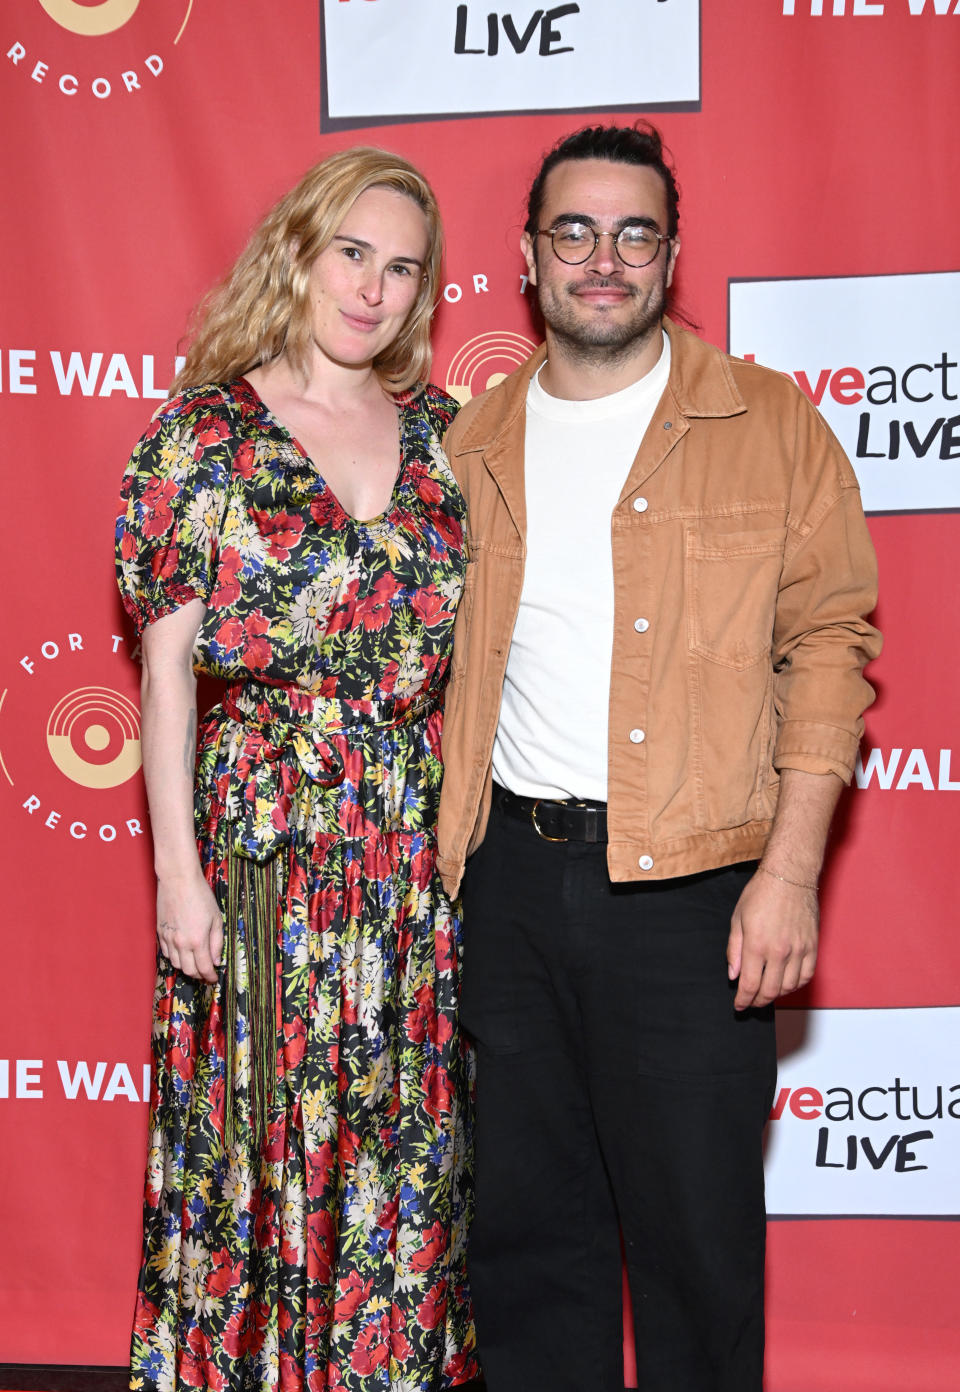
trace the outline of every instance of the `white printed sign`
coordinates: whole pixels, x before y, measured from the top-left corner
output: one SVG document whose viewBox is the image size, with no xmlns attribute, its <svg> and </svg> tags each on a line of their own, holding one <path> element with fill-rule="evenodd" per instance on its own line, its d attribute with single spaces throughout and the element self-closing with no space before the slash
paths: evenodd
<svg viewBox="0 0 960 1392">
<path fill-rule="evenodd" d="M 960 1207 L 960 1007 L 904 1009 L 780 1010 L 777 1019 L 779 1074 L 765 1150 L 767 1209 L 769 1216 L 884 1216 L 957 1217 Z"/>
<path fill-rule="evenodd" d="M 960 272 L 817 279 L 731 281 L 729 288 L 729 342 L 733 355 L 753 358 L 792 377 L 820 409 L 846 451 L 857 473 L 867 512 L 927 511 L 960 508 Z"/>
<path fill-rule="evenodd" d="M 324 0 L 325 122 L 359 124 L 407 117 L 537 111 L 687 108 L 698 106 L 700 96 L 700 0 L 590 0 L 535 7 L 526 0 L 467 0 Z"/>
</svg>

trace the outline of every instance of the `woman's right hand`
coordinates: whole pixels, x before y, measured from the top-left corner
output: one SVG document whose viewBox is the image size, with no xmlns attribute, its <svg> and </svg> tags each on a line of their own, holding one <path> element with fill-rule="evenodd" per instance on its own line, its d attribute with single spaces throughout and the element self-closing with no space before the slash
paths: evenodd
<svg viewBox="0 0 960 1392">
<path fill-rule="evenodd" d="M 216 899 L 203 874 L 198 861 L 196 871 L 159 880 L 157 898 L 157 934 L 160 950 L 173 967 L 189 976 L 215 984 L 223 950 L 223 921 Z"/>
<path fill-rule="evenodd" d="M 154 846 L 154 865 L 157 877 L 157 933 L 160 950 L 174 968 L 192 977 L 215 983 L 223 946 L 222 917 L 215 897 L 205 878 L 198 854 L 194 821 L 194 783 L 197 742 L 196 686 L 192 662 L 193 646 L 206 606 L 196 598 L 146 627 L 143 637 L 142 722 L 141 743 Z"/>
</svg>

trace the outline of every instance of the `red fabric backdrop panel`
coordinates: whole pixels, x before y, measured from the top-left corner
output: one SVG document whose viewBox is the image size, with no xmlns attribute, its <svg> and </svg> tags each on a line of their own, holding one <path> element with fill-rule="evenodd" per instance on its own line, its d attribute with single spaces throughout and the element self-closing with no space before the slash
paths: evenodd
<svg viewBox="0 0 960 1392">
<path fill-rule="evenodd" d="M 419 163 L 436 187 L 449 232 L 444 298 L 436 320 L 434 378 L 464 400 L 510 370 L 538 337 L 517 246 L 525 191 L 545 147 L 586 120 L 629 120 L 649 108 L 675 154 L 682 191 L 678 302 L 707 339 L 724 346 L 737 337 L 727 312 L 736 283 L 951 273 L 957 269 L 960 4 L 940 0 L 584 0 L 534 17 L 534 6 L 349 0 L 223 5 L 212 0 L 8 0 L 0 16 L 3 230 L 0 385 L 6 481 L 0 661 L 0 807 L 6 856 L 3 975 L 0 981 L 0 1232 L 0 1362 L 123 1363 L 136 1278 L 145 1123 L 144 1086 L 153 956 L 151 852 L 138 763 L 137 668 L 112 579 L 111 530 L 120 473 L 131 446 L 171 379 L 191 307 L 229 264 L 256 218 L 316 159 L 357 141 L 388 145 Z M 957 789 L 954 566 L 960 498 L 921 506 L 923 459 L 915 458 L 917 505 L 870 519 L 883 577 L 879 621 L 886 634 L 858 783 L 842 802 L 825 885 L 823 951 L 817 981 L 798 1004 L 815 1011 L 957 1005 L 960 940 L 955 932 Z M 770 1239 L 770 1377 L 772 1392 L 945 1388 L 958 1351 L 951 1297 L 960 1233 L 957 1223 L 883 1216 L 774 1222 Z M 770 365 L 815 379 L 846 340 L 828 297 L 810 305 L 807 356 Z M 385 109 L 356 31 L 413 76 Z M 956 1084 L 956 1044 L 930 1030 L 930 1074 Z M 902 336 L 878 301 L 874 363 L 896 361 Z M 957 320 L 935 316 L 927 351 L 958 359 Z M 952 377 L 932 419 L 954 417 Z M 778 1145 L 808 1143 L 800 1125 L 779 1132 Z"/>
</svg>

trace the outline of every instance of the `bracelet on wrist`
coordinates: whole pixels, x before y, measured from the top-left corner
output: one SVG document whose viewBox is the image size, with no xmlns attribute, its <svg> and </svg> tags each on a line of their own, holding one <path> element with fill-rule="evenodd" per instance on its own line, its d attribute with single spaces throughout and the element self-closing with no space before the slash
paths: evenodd
<svg viewBox="0 0 960 1392">
<path fill-rule="evenodd" d="M 771 870 L 760 861 L 757 868 L 770 877 L 793 886 L 813 891 L 817 891 L 818 887 L 818 881 L 808 882 L 799 881 L 789 878 Z"/>
</svg>

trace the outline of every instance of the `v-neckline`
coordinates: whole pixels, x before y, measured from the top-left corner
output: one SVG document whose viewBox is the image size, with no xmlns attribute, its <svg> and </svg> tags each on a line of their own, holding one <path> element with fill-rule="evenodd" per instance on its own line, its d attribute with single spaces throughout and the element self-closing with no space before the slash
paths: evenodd
<svg viewBox="0 0 960 1392">
<path fill-rule="evenodd" d="M 400 488 L 406 472 L 405 425 L 405 407 L 400 402 L 396 402 L 399 457 L 397 471 L 386 506 L 381 512 L 369 518 L 358 518 L 346 509 L 312 457 L 292 431 L 276 415 L 246 376 L 241 375 L 239 379 L 255 399 L 262 413 L 287 439 L 310 470 L 319 487 L 329 498 L 347 522 L 359 527 L 371 527 L 389 517 L 395 509 Z"/>
</svg>

